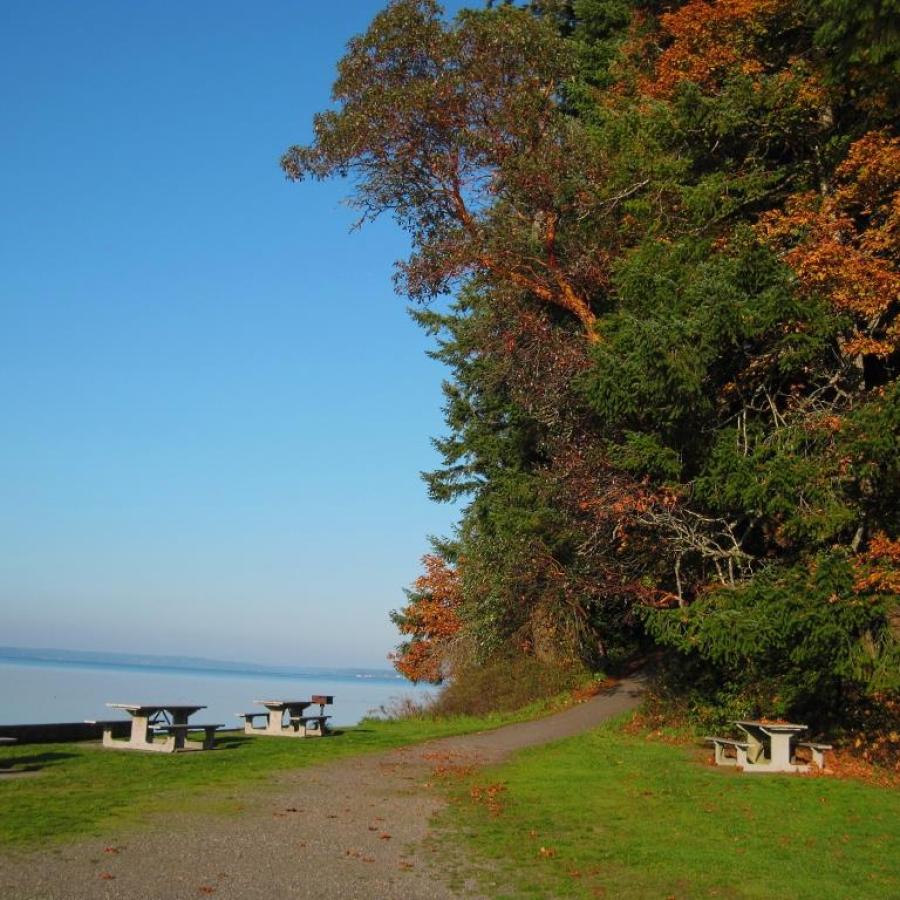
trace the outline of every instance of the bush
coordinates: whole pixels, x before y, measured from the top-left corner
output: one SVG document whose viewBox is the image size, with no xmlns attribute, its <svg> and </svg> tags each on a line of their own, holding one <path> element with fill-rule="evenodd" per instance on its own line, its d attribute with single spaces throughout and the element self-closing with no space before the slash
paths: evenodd
<svg viewBox="0 0 900 900">
<path fill-rule="evenodd" d="M 482 665 L 473 665 L 463 668 L 441 691 L 431 711 L 438 715 L 482 714 L 517 710 L 537 701 L 544 700 L 575 688 L 591 676 L 589 672 L 574 663 L 568 667 L 542 662 L 531 656 L 504 654 Z"/>
</svg>

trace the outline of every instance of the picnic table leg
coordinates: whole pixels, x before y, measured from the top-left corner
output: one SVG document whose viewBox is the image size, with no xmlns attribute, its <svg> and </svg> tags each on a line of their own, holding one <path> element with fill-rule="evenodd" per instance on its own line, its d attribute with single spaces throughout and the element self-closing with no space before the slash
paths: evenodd
<svg viewBox="0 0 900 900">
<path fill-rule="evenodd" d="M 185 748 L 185 744 L 187 731 L 179 729 L 171 737 L 174 743 L 174 750 L 181 750 Z M 172 714 L 172 725 L 188 725 L 188 715 L 183 711 L 174 710 Z"/>
<path fill-rule="evenodd" d="M 748 747 L 746 751 L 747 760 L 752 764 L 757 764 L 764 760 L 764 744 L 753 734 L 748 732 Z"/>
<path fill-rule="evenodd" d="M 206 727 L 204 730 L 205 733 L 202 746 L 204 750 L 209 750 L 214 749 L 216 736 L 216 727 Z"/>
<path fill-rule="evenodd" d="M 735 765 L 736 760 L 726 756 L 725 753 L 725 749 L 724 745 L 718 742 L 714 742 L 715 762 L 716 766 Z"/>
<path fill-rule="evenodd" d="M 132 717 L 130 737 L 127 743 L 132 747 L 139 748 L 144 748 L 152 742 L 148 716 L 144 715 L 133 715 Z M 110 730 L 110 742 L 112 737 L 111 728 Z"/>
<path fill-rule="evenodd" d="M 102 745 L 106 747 L 113 746 L 114 743 L 113 738 L 113 726 L 110 724 L 104 724 L 102 734 Z"/>
<path fill-rule="evenodd" d="M 279 735 L 283 733 L 283 711 L 279 710 L 269 710 L 267 719 L 266 730 L 267 733 L 272 734 Z"/>
<path fill-rule="evenodd" d="M 780 733 L 773 733 L 770 738 L 771 752 L 770 766 L 779 770 L 788 771 L 793 768 L 790 757 L 790 741 L 791 735 Z"/>
<path fill-rule="evenodd" d="M 250 735 L 254 733 L 259 731 L 259 729 L 254 728 L 253 723 L 254 719 L 252 717 L 245 715 L 244 718 L 244 733 Z"/>
</svg>

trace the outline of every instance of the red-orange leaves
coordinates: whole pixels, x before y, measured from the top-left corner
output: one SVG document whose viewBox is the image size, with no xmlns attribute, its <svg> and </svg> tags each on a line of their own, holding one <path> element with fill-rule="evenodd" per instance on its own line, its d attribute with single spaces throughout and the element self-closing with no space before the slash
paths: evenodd
<svg viewBox="0 0 900 900">
<path fill-rule="evenodd" d="M 392 616 L 401 633 L 411 637 L 391 658 L 396 669 L 413 681 L 439 682 L 447 675 L 449 646 L 461 627 L 458 612 L 460 597 L 459 577 L 457 571 L 436 555 L 426 555 L 423 559 L 425 573 L 415 580 L 408 605 Z"/>
<path fill-rule="evenodd" d="M 775 16 L 785 12 L 791 4 L 786 0 L 691 0 L 678 9 L 659 18 L 663 34 L 671 41 L 659 56 L 654 76 L 642 85 L 644 92 L 655 97 L 670 97 L 680 82 L 688 80 L 706 87 L 731 70 L 755 75 L 764 68 L 754 52 L 756 39 L 766 31 L 766 23 Z"/>
<path fill-rule="evenodd" d="M 823 294 L 835 309 L 853 316 L 854 326 L 842 350 L 847 358 L 864 355 L 887 356 L 897 347 L 900 332 L 895 316 L 900 290 L 900 140 L 881 132 L 870 132 L 851 146 L 847 159 L 837 168 L 832 192 L 823 197 L 814 193 L 798 194 L 788 200 L 784 210 L 773 211 L 761 218 L 757 231 L 781 251 L 787 264 L 796 272 L 802 291 Z"/>
<path fill-rule="evenodd" d="M 854 591 L 861 594 L 872 593 L 879 593 L 900 595 L 900 540 L 893 540 L 882 532 L 872 536 L 866 552 L 859 555 L 854 563 L 855 573 Z"/>
</svg>

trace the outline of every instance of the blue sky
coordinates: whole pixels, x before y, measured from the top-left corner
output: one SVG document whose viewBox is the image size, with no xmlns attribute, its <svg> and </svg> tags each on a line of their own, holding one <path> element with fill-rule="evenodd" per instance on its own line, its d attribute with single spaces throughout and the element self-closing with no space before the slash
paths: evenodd
<svg viewBox="0 0 900 900">
<path fill-rule="evenodd" d="M 0 644 L 188 654 L 310 665 L 380 665 L 397 638 L 386 613 L 403 602 L 402 588 L 416 576 L 429 533 L 447 534 L 457 512 L 429 502 L 417 473 L 438 463 L 428 438 L 441 432 L 441 368 L 424 355 L 428 344 L 391 288 L 392 262 L 405 254 L 405 237 L 387 220 L 351 234 L 352 213 L 341 205 L 347 184 L 292 185 L 283 179 L 277 160 L 288 144 L 309 140 L 312 114 L 327 104 L 335 64 L 348 38 L 364 28 L 381 4 L 370 0 L 165 2 L 6 0 L 0 7 L 0 472 Z"/>
</svg>

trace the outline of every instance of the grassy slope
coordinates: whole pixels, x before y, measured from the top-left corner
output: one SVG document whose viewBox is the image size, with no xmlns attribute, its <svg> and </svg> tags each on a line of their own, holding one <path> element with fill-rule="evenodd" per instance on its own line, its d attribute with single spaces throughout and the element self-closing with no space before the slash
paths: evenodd
<svg viewBox="0 0 900 900">
<path fill-rule="evenodd" d="M 504 808 L 494 816 L 485 804 L 472 802 L 469 785 L 455 792 L 457 800 L 443 819 L 450 833 L 462 841 L 469 860 L 489 859 L 493 897 L 718 897 L 866 898 L 900 897 L 900 796 L 896 791 L 827 777 L 747 776 L 702 764 L 706 754 L 625 734 L 613 723 L 584 736 L 520 753 L 512 763 L 476 774 L 473 781 L 481 786 L 501 782 L 505 788 L 498 796 Z"/>
<path fill-rule="evenodd" d="M 163 754 L 111 751 L 92 743 L 69 743 L 0 748 L 0 759 L 7 770 L 34 769 L 35 775 L 22 777 L 0 774 L 0 845 L 36 846 L 57 839 L 97 833 L 117 824 L 127 824 L 167 805 L 181 806 L 202 804 L 204 809 L 227 811 L 232 789 L 257 784 L 272 772 L 302 767 L 355 754 L 382 750 L 442 736 L 494 727 L 538 711 L 536 707 L 515 716 L 458 717 L 444 720 L 410 719 L 397 722 L 368 721 L 357 727 L 339 730 L 332 738 L 303 740 L 225 735 L 220 740 L 222 749 L 211 753 Z"/>
</svg>

